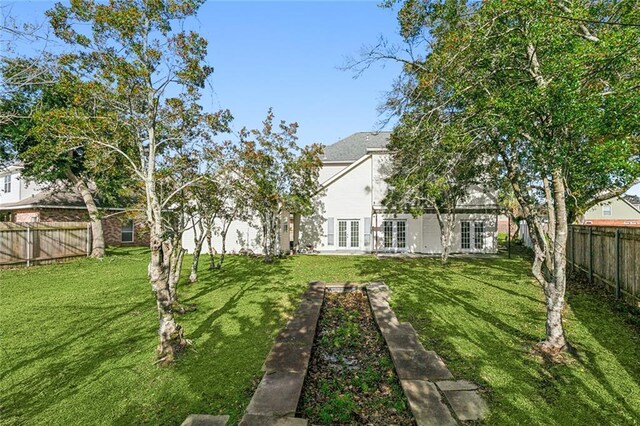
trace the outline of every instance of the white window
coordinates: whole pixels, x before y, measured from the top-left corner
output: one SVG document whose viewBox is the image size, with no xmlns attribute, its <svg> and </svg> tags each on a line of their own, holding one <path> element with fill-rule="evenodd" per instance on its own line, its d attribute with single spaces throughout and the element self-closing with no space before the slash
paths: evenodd
<svg viewBox="0 0 640 426">
<path fill-rule="evenodd" d="M 338 248 L 359 248 L 359 240 L 360 220 L 338 220 Z"/>
<path fill-rule="evenodd" d="M 602 215 L 605 216 L 611 216 L 612 214 L 612 206 L 609 204 L 606 204 L 602 205 Z"/>
<path fill-rule="evenodd" d="M 7 193 L 11 192 L 11 175 L 5 175 L 4 178 L 4 192 Z"/>
<path fill-rule="evenodd" d="M 474 245 L 475 249 L 484 249 L 484 222 L 475 222 L 474 227 Z"/>
<path fill-rule="evenodd" d="M 461 248 L 464 250 L 471 250 L 469 249 L 481 250 L 485 248 L 485 223 L 481 221 L 472 222 L 468 221 L 461 221 Z"/>
<path fill-rule="evenodd" d="M 127 221 L 122 223 L 121 232 L 121 242 L 126 243 L 132 243 L 134 240 L 134 224 L 132 220 Z"/>
<path fill-rule="evenodd" d="M 470 226 L 470 222 L 464 221 L 462 222 L 461 223 L 461 248 L 464 249 L 470 249 L 471 245 Z"/>
<path fill-rule="evenodd" d="M 383 220 L 383 246 L 386 251 L 404 251 L 406 248 L 406 220 L 389 220 Z"/>
</svg>

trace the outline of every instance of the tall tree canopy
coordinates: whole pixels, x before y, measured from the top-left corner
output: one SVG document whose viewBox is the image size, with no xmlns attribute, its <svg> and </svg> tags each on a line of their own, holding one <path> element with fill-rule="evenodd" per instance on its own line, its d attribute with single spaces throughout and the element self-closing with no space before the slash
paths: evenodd
<svg viewBox="0 0 640 426">
<path fill-rule="evenodd" d="M 507 180 L 531 230 L 535 254 L 533 273 L 544 289 L 547 309 L 546 338 L 539 349 L 554 353 L 568 348 L 562 321 L 566 281 L 566 246 L 568 225 L 576 215 L 599 201 L 625 191 L 639 175 L 640 95 L 640 8 L 637 1 L 537 0 L 468 2 L 457 0 L 409 0 L 402 3 L 398 15 L 401 33 L 410 47 L 407 52 L 422 52 L 419 56 L 399 57 L 399 51 L 373 50 L 363 63 L 379 58 L 396 57 L 404 62 L 404 74 L 386 105 L 403 117 L 411 117 L 413 127 L 429 131 L 446 111 L 446 125 L 465 135 L 446 148 L 461 155 L 468 151 L 468 140 L 473 141 L 475 152 L 482 152 L 497 160 L 492 177 Z"/>
<path fill-rule="evenodd" d="M 318 175 L 321 164 L 320 155 L 322 149 L 320 145 L 314 144 L 301 148 L 297 144 L 297 123 L 288 124 L 283 121 L 274 126 L 274 114 L 270 108 L 261 129 L 241 130 L 237 156 L 239 167 L 239 177 L 243 183 L 244 192 L 250 201 L 249 206 L 259 217 L 261 224 L 263 249 L 266 262 L 271 262 L 280 251 L 287 251 L 288 247 L 282 248 L 279 241 L 281 222 L 283 212 L 305 215 L 311 213 L 312 198 L 318 191 Z"/>
<path fill-rule="evenodd" d="M 201 177 L 185 180 L 190 174 L 185 172 L 181 158 L 200 158 L 195 152 L 211 142 L 211 135 L 226 130 L 230 115 L 227 111 L 211 113 L 205 112 L 199 102 L 206 80 L 214 70 L 205 63 L 208 42 L 195 32 L 184 29 L 184 20 L 195 15 L 203 0 L 114 0 L 107 2 L 88 0 L 72 0 L 68 6 L 59 3 L 47 13 L 56 36 L 71 45 L 75 53 L 64 57 L 65 64 L 81 72 L 84 79 L 101 85 L 105 89 L 94 93 L 95 102 L 114 115 L 107 117 L 112 125 L 125 127 L 135 148 L 133 156 L 118 141 L 95 141 L 107 152 L 114 151 L 124 158 L 131 176 L 144 188 L 146 216 L 150 232 L 151 257 L 149 267 L 149 275 L 159 317 L 158 363 L 162 365 L 170 363 L 181 348 L 187 344 L 183 329 L 176 321 L 174 314 L 176 291 L 172 284 L 176 266 L 175 256 L 180 256 L 182 249 L 176 246 L 172 225 L 173 206 L 186 188 Z M 165 186 L 160 182 L 168 180 L 173 167 L 180 167 L 180 173 Z"/>
<path fill-rule="evenodd" d="M 59 189 L 61 185 L 71 187 L 81 196 L 87 209 L 92 228 L 92 257 L 104 257 L 105 245 L 97 197 L 103 206 L 117 206 L 125 198 L 132 203 L 130 179 L 123 167 L 125 160 L 114 152 L 104 152 L 96 142 L 128 138 L 128 133 L 104 118 L 114 114 L 94 102 L 93 92 L 102 90 L 101 86 L 91 82 L 83 82 L 79 76 L 53 64 L 39 72 L 44 82 L 34 82 L 9 88 L 0 99 L 0 114 L 13 117 L 0 128 L 0 144 L 6 147 L 12 158 L 20 160 L 23 164 L 21 175 L 27 179 Z M 5 60 L 0 72 L 9 85 L 16 84 L 13 75 L 29 72 L 24 69 L 34 70 L 33 61 L 21 59 Z M 122 142 L 123 149 L 131 149 L 131 145 Z"/>
</svg>

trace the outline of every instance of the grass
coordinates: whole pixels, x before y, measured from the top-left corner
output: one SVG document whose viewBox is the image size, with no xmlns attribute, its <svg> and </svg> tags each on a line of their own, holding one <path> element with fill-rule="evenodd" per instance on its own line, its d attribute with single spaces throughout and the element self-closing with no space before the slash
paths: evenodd
<svg viewBox="0 0 640 426">
<path fill-rule="evenodd" d="M 490 403 L 489 424 L 568 425 L 637 424 L 640 417 L 640 335 L 617 310 L 596 295 L 577 289 L 569 291 L 566 318 L 567 334 L 579 354 L 566 365 L 550 365 L 530 353 L 530 347 L 544 336 L 544 304 L 541 290 L 530 278 L 528 261 L 521 257 L 457 258 L 444 270 L 436 259 L 378 260 L 369 256 L 299 256 L 285 259 L 267 266 L 252 258 L 230 257 L 221 272 L 202 271 L 201 282 L 180 288 L 181 301 L 197 304 L 198 310 L 179 318 L 193 344 L 172 368 L 160 369 L 153 365 L 157 323 L 152 295 L 146 279 L 147 253 L 139 249 L 118 249 L 102 261 L 85 259 L 63 264 L 0 272 L 0 424 L 45 425 L 89 424 L 93 425 L 178 424 L 190 413 L 227 413 L 238 421 L 261 374 L 261 366 L 275 336 L 310 280 L 347 281 L 385 280 L 393 290 L 392 304 L 401 320 L 412 322 L 427 349 L 437 350 L 457 378 L 465 378 L 481 384 Z"/>
</svg>

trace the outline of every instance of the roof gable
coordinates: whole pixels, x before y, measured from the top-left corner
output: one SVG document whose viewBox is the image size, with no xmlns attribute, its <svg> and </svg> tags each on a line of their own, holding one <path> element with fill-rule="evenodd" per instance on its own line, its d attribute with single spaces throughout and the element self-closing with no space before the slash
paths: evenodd
<svg viewBox="0 0 640 426">
<path fill-rule="evenodd" d="M 372 148 L 385 148 L 389 142 L 391 132 L 387 131 L 379 132 L 358 132 L 331 145 L 326 146 L 322 160 L 326 162 L 337 161 L 355 161 L 367 154 L 367 149 Z"/>
</svg>

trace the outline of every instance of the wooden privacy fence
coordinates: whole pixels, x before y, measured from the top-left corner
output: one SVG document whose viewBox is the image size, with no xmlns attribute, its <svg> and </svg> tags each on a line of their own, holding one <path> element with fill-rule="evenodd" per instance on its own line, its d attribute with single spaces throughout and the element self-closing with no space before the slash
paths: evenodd
<svg viewBox="0 0 640 426">
<path fill-rule="evenodd" d="M 635 306 L 640 305 L 640 228 L 626 227 L 614 227 L 571 225 L 569 231 L 567 246 L 567 261 L 570 269 L 583 271 L 587 276 L 590 282 L 598 282 L 610 287 L 617 298 L 623 299 Z"/>
<path fill-rule="evenodd" d="M 15 266 L 23 264 L 30 266 L 36 264 L 52 263 L 59 260 L 81 256 L 87 256 L 90 252 L 91 247 L 90 226 L 85 222 L 38 222 L 20 223 L 0 222 L 0 267 Z"/>
</svg>

